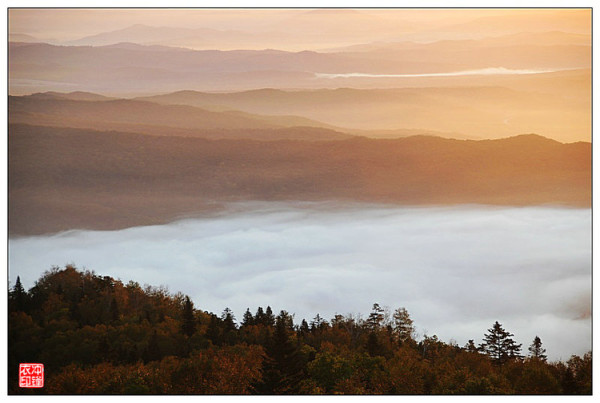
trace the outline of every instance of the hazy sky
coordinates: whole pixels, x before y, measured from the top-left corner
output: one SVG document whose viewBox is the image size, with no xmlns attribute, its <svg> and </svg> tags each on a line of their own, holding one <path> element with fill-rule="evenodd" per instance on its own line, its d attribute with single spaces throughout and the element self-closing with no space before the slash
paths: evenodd
<svg viewBox="0 0 600 403">
<path fill-rule="evenodd" d="M 229 306 L 240 320 L 247 306 L 255 313 L 257 307 L 271 305 L 275 312 L 283 309 L 296 314 L 296 321 L 312 319 L 317 313 L 329 319 L 335 314 L 360 313 L 367 317 L 374 302 L 392 308 L 407 307 L 420 334 L 436 335 L 448 343 L 452 338 L 462 347 L 470 338 L 479 343 L 486 330 L 498 319 L 526 349 L 536 335 L 540 336 L 552 359 L 568 359 L 571 354 L 582 354 L 591 348 L 591 213 L 589 209 L 468 207 L 454 208 L 386 208 L 356 205 L 345 208 L 323 205 L 302 208 L 284 204 L 241 205 L 237 212 L 211 219 L 184 221 L 162 226 L 137 227 L 119 231 L 77 231 L 57 235 L 11 239 L 9 245 L 10 278 L 13 283 L 18 274 L 27 288 L 51 265 L 63 266 L 68 263 L 127 281 L 168 286 L 170 291 L 189 294 L 198 308 L 218 313 Z"/>
<path fill-rule="evenodd" d="M 307 35 L 310 29 L 341 33 L 364 32 L 366 40 L 371 34 L 384 34 L 391 39 L 394 33 L 398 35 L 422 32 L 423 39 L 428 37 L 427 31 L 436 30 L 438 39 L 453 32 L 478 37 L 485 33 L 477 30 L 494 28 L 496 24 L 507 30 L 561 30 L 583 33 L 591 33 L 590 10 L 565 10 L 457 9 L 388 9 L 332 10 L 288 9 L 10 9 L 9 14 L 9 34 L 27 34 L 44 40 L 67 41 L 108 31 L 118 30 L 137 24 L 186 28 L 209 28 L 223 30 L 261 31 L 268 32 L 275 31 L 294 32 L 300 35 Z M 512 16 L 509 20 L 496 20 L 500 16 Z M 436 36 L 429 33 L 432 40 Z M 475 21 L 472 25 L 466 24 Z"/>
<path fill-rule="evenodd" d="M 463 91 L 464 99 L 446 98 L 443 93 L 431 97 L 423 92 L 419 103 L 396 104 L 385 108 L 375 105 L 369 111 L 378 108 L 375 125 L 364 111 L 345 108 L 350 117 L 336 117 L 326 108 L 318 108 L 306 117 L 341 127 L 385 130 L 408 129 L 459 133 L 465 137 L 494 138 L 532 132 L 563 141 L 591 140 L 591 9 L 9 9 L 9 32 L 15 42 L 46 41 L 58 46 L 12 44 L 9 48 L 9 94 L 21 95 L 50 91 L 87 91 L 111 96 L 128 97 L 186 90 L 207 91 L 238 91 L 266 88 L 294 89 L 341 88 L 483 87 L 493 91 L 505 85 L 518 91 L 508 101 L 492 94 L 484 99 L 470 96 L 469 90 Z M 254 52 L 220 53 L 169 51 L 177 53 L 164 56 L 151 45 L 190 48 L 194 50 L 258 50 Z M 122 41 L 145 45 L 123 49 Z M 579 76 L 549 74 L 578 71 Z M 273 48 L 297 53 L 272 52 Z M 264 114 L 277 114 L 272 111 L 260 111 Z M 301 114 L 293 110 L 284 113 Z"/>
</svg>

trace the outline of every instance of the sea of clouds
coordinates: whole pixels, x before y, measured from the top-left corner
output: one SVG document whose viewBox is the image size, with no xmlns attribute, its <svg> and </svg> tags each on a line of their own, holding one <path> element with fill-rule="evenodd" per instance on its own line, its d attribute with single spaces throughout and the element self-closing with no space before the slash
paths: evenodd
<svg viewBox="0 0 600 403">
<path fill-rule="evenodd" d="M 497 319 L 523 346 L 524 354 L 536 334 L 541 338 L 549 358 L 566 360 L 573 354 L 582 354 L 591 349 L 591 297 L 592 277 L 591 210 L 553 207 L 522 207 L 518 208 L 473 206 L 449 207 L 397 207 L 353 204 L 343 205 L 308 203 L 246 203 L 234 205 L 225 213 L 209 218 L 183 220 L 166 225 L 138 227 L 115 231 L 71 231 L 54 235 L 9 239 L 9 279 L 12 285 L 18 275 L 28 289 L 48 268 L 70 264 L 123 280 L 167 287 L 173 293 L 180 291 L 190 296 L 198 308 L 219 314 L 226 307 L 231 308 L 239 320 L 248 306 L 254 314 L 257 307 L 270 305 L 275 313 L 283 309 L 295 314 L 295 321 L 310 320 L 318 313 L 329 320 L 335 313 L 367 316 L 374 302 L 390 308 L 406 307 L 414 321 L 419 335 L 436 335 L 445 342 L 455 342 L 462 346 L 470 339 L 480 343 L 485 332 Z"/>
</svg>

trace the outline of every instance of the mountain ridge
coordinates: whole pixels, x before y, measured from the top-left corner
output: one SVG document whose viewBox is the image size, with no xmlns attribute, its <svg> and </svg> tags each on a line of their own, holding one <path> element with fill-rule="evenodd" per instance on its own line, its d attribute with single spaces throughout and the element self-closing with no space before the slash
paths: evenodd
<svg viewBox="0 0 600 403">
<path fill-rule="evenodd" d="M 564 144 L 535 135 L 515 136 L 507 139 L 478 141 L 446 139 L 429 136 L 416 136 L 398 139 L 379 139 L 357 138 L 316 142 L 296 140 L 263 141 L 248 139 L 211 140 L 203 138 L 171 137 L 9 124 L 9 230 L 10 236 L 39 234 L 75 228 L 108 229 L 164 223 L 184 215 L 191 216 L 220 210 L 231 201 L 326 201 L 384 203 L 399 205 L 446 205 L 465 204 L 522 205 L 555 204 L 586 208 L 591 206 L 591 144 L 583 142 Z"/>
<path fill-rule="evenodd" d="M 297 116 L 278 116 L 258 115 L 234 110 L 214 111 L 187 105 L 163 105 L 148 101 L 133 99 L 110 98 L 95 94 L 75 92 L 67 94 L 44 93 L 27 96 L 9 96 L 9 122 L 68 127 L 108 130 L 117 130 L 147 134 L 166 135 L 183 135 L 199 137 L 236 137 L 253 136 L 277 140 L 277 136 L 316 140 L 345 138 L 353 136 L 320 122 Z M 315 128 L 309 131 L 306 127 Z"/>
</svg>

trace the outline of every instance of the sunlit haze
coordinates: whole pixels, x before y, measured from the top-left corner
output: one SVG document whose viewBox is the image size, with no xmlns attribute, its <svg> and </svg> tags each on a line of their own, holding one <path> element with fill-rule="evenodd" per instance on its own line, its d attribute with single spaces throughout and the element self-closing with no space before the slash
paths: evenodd
<svg viewBox="0 0 600 403">
<path fill-rule="evenodd" d="M 411 89 L 410 94 L 394 99 L 367 92 L 345 97 L 338 110 L 300 107 L 297 100 L 311 98 L 311 104 L 320 104 L 327 94 L 316 92 L 290 94 L 289 100 L 264 109 L 259 101 L 244 104 L 224 102 L 193 104 L 203 108 L 225 108 L 266 115 L 299 115 L 345 131 L 370 130 L 359 134 L 380 138 L 383 131 L 409 130 L 478 139 L 534 133 L 563 142 L 590 141 L 591 122 L 591 10 L 577 9 L 450 9 L 446 10 L 392 9 L 190 9 L 10 9 L 9 16 L 9 94 L 24 95 L 41 92 L 88 92 L 115 97 L 151 96 L 185 90 L 232 93 L 265 88 L 277 88 L 288 91 L 307 91 L 342 88 L 377 89 Z M 173 98 L 174 103 L 190 102 Z"/>
<path fill-rule="evenodd" d="M 8 10 L 8 180 L 9 394 L 28 393 L 21 385 L 20 363 L 45 363 L 48 375 L 47 394 L 245 394 L 591 394 L 592 294 L 592 8 L 354 8 L 161 8 L 12 8 Z"/>
</svg>

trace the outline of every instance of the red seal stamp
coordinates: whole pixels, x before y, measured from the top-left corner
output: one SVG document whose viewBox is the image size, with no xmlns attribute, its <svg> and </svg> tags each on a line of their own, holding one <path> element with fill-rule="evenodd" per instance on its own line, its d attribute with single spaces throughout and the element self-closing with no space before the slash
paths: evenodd
<svg viewBox="0 0 600 403">
<path fill-rule="evenodd" d="M 19 366 L 19 387 L 24 388 L 42 388 L 44 385 L 44 365 L 37 363 L 21 363 Z"/>
</svg>

